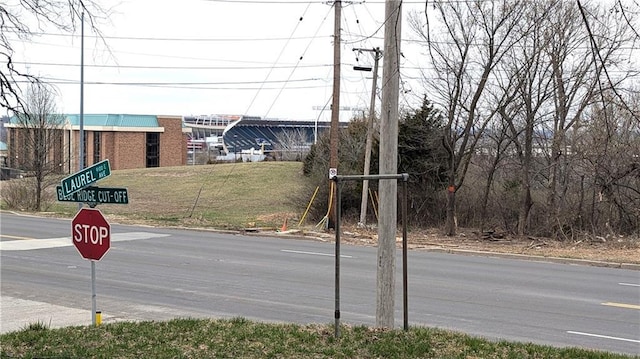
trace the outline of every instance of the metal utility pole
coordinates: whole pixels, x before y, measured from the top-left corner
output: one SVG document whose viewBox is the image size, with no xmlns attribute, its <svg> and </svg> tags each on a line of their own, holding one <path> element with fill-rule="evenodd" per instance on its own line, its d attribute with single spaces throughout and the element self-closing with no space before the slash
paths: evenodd
<svg viewBox="0 0 640 359">
<path fill-rule="evenodd" d="M 380 133 L 380 156 L 379 175 L 395 174 L 397 170 L 398 157 L 398 124 L 399 112 L 398 108 L 399 88 L 399 62 L 401 35 L 401 1 L 395 0 L 385 0 L 385 20 L 384 49 L 385 59 L 383 66 L 382 97 Z M 395 269 L 396 236 L 397 222 L 397 180 L 384 179 L 379 182 L 380 199 L 379 203 L 378 248 L 376 327 L 394 328 Z"/>
<path fill-rule="evenodd" d="M 79 149 L 78 170 L 83 170 L 85 166 L 84 159 L 84 144 L 85 140 L 84 135 L 84 12 L 82 12 L 81 17 L 81 47 L 80 70 L 80 104 L 79 127 Z M 79 203 L 79 208 L 82 208 L 82 203 Z"/>
<path fill-rule="evenodd" d="M 339 128 L 340 94 L 340 78 L 341 44 L 340 30 L 341 20 L 341 13 L 342 5 L 340 0 L 334 2 L 335 11 L 334 28 L 334 62 L 333 67 L 334 71 L 333 82 L 333 86 L 332 105 L 331 109 L 332 113 L 330 129 L 330 148 L 329 171 L 329 177 L 332 174 L 337 174 L 338 164 L 338 150 Z M 336 218 L 336 190 L 333 181 L 329 181 L 329 197 L 328 202 L 329 208 L 327 222 L 328 228 L 335 228 Z"/>
<path fill-rule="evenodd" d="M 366 51 L 374 53 L 374 61 L 373 79 L 369 113 L 365 149 L 365 154 L 363 175 L 365 176 L 369 175 L 370 171 L 371 154 L 373 137 L 373 125 L 375 118 L 375 104 L 379 61 L 382 56 L 382 52 L 379 47 L 372 49 L 353 48 L 354 51 Z M 363 184 L 361 202 L 361 207 L 359 225 L 366 226 L 366 221 L 368 201 L 368 195 L 369 183 L 368 179 L 364 179 Z"/>
<path fill-rule="evenodd" d="M 81 48 L 80 71 L 80 103 L 79 126 L 79 149 L 78 170 L 80 171 L 84 169 L 86 164 L 84 160 L 85 156 L 84 110 L 84 12 L 81 13 Z M 91 259 L 91 272 L 92 308 L 91 313 L 92 321 L 92 325 L 96 327 L 97 319 L 96 286 L 96 270 L 95 261 Z M 78 207 L 80 210 L 83 206 L 82 203 L 78 203 Z"/>
</svg>

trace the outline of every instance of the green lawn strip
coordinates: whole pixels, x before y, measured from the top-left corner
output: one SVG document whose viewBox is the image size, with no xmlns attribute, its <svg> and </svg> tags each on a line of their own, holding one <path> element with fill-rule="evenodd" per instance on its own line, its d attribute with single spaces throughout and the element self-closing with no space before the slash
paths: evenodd
<svg viewBox="0 0 640 359">
<path fill-rule="evenodd" d="M 385 330 L 360 326 L 341 326 L 341 338 L 335 339 L 332 325 L 269 324 L 236 318 L 227 320 L 176 319 L 164 322 L 120 322 L 107 324 L 97 327 L 71 327 L 51 330 L 41 326 L 30 326 L 21 331 L 0 335 L 2 346 L 0 357 L 5 358 L 228 358 L 460 358 L 468 359 L 477 358 L 574 358 L 601 359 L 630 358 L 623 355 L 572 348 L 559 348 L 523 343 L 514 343 L 503 341 L 491 341 L 443 330 L 417 327 L 413 327 L 407 332 L 400 330 Z"/>
</svg>

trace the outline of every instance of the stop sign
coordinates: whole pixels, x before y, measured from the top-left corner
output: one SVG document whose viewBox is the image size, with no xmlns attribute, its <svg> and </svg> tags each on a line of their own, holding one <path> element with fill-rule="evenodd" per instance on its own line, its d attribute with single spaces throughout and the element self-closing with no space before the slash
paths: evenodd
<svg viewBox="0 0 640 359">
<path fill-rule="evenodd" d="M 72 221 L 72 237 L 73 243 L 83 258 L 99 261 L 110 248 L 110 226 L 99 210 L 88 208 L 82 208 L 75 216 Z"/>
</svg>

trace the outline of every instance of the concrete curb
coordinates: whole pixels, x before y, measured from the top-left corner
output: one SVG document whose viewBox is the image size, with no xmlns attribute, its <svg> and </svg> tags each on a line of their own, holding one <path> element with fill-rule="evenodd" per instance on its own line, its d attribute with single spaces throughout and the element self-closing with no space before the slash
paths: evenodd
<svg viewBox="0 0 640 359">
<path fill-rule="evenodd" d="M 472 250 L 439 247 L 437 246 L 431 246 L 429 247 L 409 248 L 409 250 L 419 250 L 440 253 L 444 253 L 474 256 L 482 256 L 533 261 L 579 265 L 587 265 L 599 267 L 614 268 L 640 271 L 640 264 L 612 262 L 570 258 L 538 256 L 534 255 L 518 254 Z M 283 238 L 292 238 L 313 240 L 326 241 L 333 241 L 335 236 L 316 236 L 301 234 L 299 230 L 291 230 L 286 232 L 266 232 L 240 231 L 236 234 L 251 236 L 263 236 Z"/>
<path fill-rule="evenodd" d="M 615 268 L 632 270 L 636 270 L 640 271 L 640 264 L 628 263 L 623 263 L 600 261 L 580 259 L 556 257 L 535 256 L 535 255 L 516 254 L 493 252 L 455 249 L 440 248 L 421 248 L 421 250 L 425 250 L 430 252 L 456 254 L 474 256 L 484 256 L 502 258 L 545 262 L 565 264 L 583 265 L 587 265 L 599 267 Z"/>
</svg>

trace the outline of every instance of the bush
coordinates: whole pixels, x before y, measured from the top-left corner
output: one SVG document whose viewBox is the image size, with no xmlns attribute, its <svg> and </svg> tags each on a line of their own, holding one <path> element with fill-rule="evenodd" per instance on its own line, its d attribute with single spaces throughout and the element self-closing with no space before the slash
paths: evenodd
<svg viewBox="0 0 640 359">
<path fill-rule="evenodd" d="M 37 210 L 37 188 L 35 178 L 31 177 L 19 179 L 13 179 L 8 181 L 4 181 L 1 191 L 2 199 L 7 207 L 10 209 L 25 211 L 33 211 Z M 43 190 L 41 198 L 41 209 L 46 211 L 53 203 L 55 201 L 55 197 L 53 193 Z"/>
</svg>

